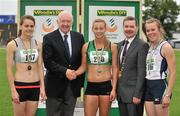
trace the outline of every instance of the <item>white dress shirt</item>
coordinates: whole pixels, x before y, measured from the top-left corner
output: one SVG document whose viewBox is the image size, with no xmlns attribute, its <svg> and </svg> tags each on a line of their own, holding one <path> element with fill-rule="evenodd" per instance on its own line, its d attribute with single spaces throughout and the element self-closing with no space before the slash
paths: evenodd
<svg viewBox="0 0 180 116">
<path fill-rule="evenodd" d="M 70 32 L 69 32 L 65 35 L 68 35 L 67 40 L 70 54 L 70 58 L 72 55 L 72 50 L 71 37 Z M 59 29 L 60 34 L 62 35 L 63 40 L 64 42 L 64 37 L 65 33 L 64 33 Z"/>
</svg>

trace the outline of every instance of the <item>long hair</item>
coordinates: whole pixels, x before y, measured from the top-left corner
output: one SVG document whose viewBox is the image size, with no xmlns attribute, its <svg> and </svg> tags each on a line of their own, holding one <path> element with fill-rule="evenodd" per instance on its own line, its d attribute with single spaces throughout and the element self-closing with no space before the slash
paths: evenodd
<svg viewBox="0 0 180 116">
<path fill-rule="evenodd" d="M 28 19 L 32 21 L 33 21 L 33 22 L 35 26 L 35 20 L 33 16 L 29 15 L 24 15 L 26 16 L 22 16 L 20 20 L 20 26 L 22 26 L 24 22 L 24 20 Z M 18 37 L 21 36 L 22 32 L 22 31 L 23 30 L 19 29 Z"/>
<path fill-rule="evenodd" d="M 163 39 L 166 37 L 166 33 L 161 23 L 158 19 L 154 18 L 149 18 L 151 19 L 146 20 L 145 25 L 148 24 L 155 22 L 160 32 L 161 36 L 162 40 Z"/>
<path fill-rule="evenodd" d="M 105 21 L 106 20 L 100 19 L 95 19 L 93 22 L 92 26 L 92 30 L 94 28 L 94 24 L 97 23 L 101 22 L 104 23 L 105 29 L 107 25 Z"/>
<path fill-rule="evenodd" d="M 107 24 L 106 24 L 105 20 L 101 19 L 95 19 L 93 22 L 92 26 L 92 30 L 94 27 L 95 22 L 96 23 L 100 23 L 98 22 L 102 23 L 101 22 L 104 23 L 105 28 L 107 28 Z M 110 49 L 110 42 L 105 36 L 105 42 L 104 49 L 106 50 Z"/>
</svg>

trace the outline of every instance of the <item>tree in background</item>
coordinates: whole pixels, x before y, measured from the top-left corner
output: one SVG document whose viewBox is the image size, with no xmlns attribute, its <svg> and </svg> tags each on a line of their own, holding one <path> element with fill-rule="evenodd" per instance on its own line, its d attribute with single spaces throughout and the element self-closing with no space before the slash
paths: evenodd
<svg viewBox="0 0 180 116">
<path fill-rule="evenodd" d="M 152 17 L 156 18 L 160 20 L 167 34 L 167 37 L 172 37 L 172 32 L 174 32 L 179 31 L 176 29 L 180 29 L 179 25 L 178 25 L 180 22 L 177 22 L 177 18 L 179 14 L 180 16 L 180 6 L 178 5 L 177 5 L 176 1 L 170 0 L 144 0 L 144 5 L 143 3 L 144 8 L 143 13 L 143 21 L 144 21 Z M 144 26 L 143 29 L 144 31 Z"/>
</svg>

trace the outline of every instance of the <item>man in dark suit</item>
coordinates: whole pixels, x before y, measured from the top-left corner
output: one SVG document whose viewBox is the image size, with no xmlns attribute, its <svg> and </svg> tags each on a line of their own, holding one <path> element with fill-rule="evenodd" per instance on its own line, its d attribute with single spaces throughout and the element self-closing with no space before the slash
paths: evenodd
<svg viewBox="0 0 180 116">
<path fill-rule="evenodd" d="M 58 16 L 58 20 L 57 20 L 59 27 L 58 29 L 44 36 L 43 41 L 43 57 L 45 68 L 47 69 L 46 76 L 46 91 L 47 97 L 46 106 L 47 116 L 73 116 L 75 106 L 77 97 L 81 96 L 80 95 L 80 90 L 83 85 L 84 76 L 82 74 L 81 77 L 76 77 L 76 76 L 74 72 L 81 64 L 81 50 L 84 43 L 84 40 L 83 35 L 77 32 L 70 31 L 70 30 L 72 26 L 73 18 L 72 14 L 66 11 L 62 11 Z"/>
<path fill-rule="evenodd" d="M 118 82 L 117 92 L 118 98 L 117 96 L 120 113 L 121 116 L 142 116 L 143 114 L 143 102 L 142 98 L 144 89 L 144 83 L 146 72 L 146 57 L 148 50 L 148 44 L 143 41 L 137 37 L 138 28 L 138 24 L 136 19 L 133 17 L 129 16 L 124 19 L 123 23 L 123 27 L 124 33 L 126 37 L 123 41 L 119 42 L 118 45 L 119 62 L 120 70 Z"/>
</svg>

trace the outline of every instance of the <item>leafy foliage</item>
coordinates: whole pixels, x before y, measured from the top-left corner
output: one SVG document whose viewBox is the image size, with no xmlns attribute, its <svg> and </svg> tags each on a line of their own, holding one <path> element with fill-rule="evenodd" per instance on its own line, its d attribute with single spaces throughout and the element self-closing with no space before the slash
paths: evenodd
<svg viewBox="0 0 180 116">
<path fill-rule="evenodd" d="M 176 1 L 170 0 L 144 0 L 144 5 L 143 3 L 144 8 L 143 13 L 143 21 L 144 21 L 152 17 L 155 18 L 159 19 L 161 22 L 166 32 L 168 37 L 171 37 L 172 32 L 178 31 L 176 30 L 180 28 L 179 25 L 177 25 L 178 22 L 176 21 L 178 16 L 180 13 L 180 6 L 178 5 L 177 5 Z M 143 29 L 144 31 L 144 28 Z"/>
</svg>

